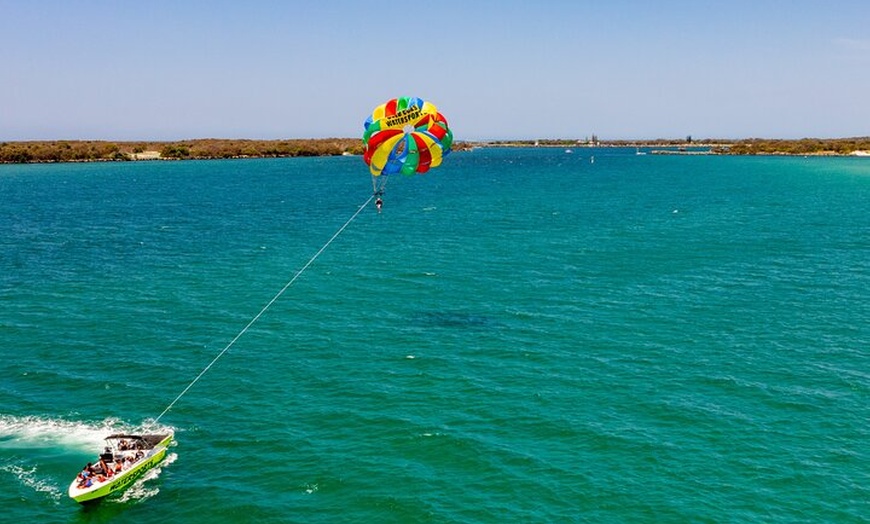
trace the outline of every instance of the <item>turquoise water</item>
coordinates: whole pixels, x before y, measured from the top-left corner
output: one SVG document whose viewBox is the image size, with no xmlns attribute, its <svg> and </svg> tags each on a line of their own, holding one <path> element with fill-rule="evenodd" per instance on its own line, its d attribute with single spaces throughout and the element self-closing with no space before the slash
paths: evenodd
<svg viewBox="0 0 870 524">
<path fill-rule="evenodd" d="M 858 158 L 772 158 L 634 155 L 634 149 L 486 149 L 450 155 L 442 167 L 423 177 L 397 178 L 388 185 L 383 214 L 367 207 L 158 423 L 175 430 L 178 442 L 165 465 L 119 497 L 84 510 L 65 496 L 68 484 L 108 431 L 137 429 L 158 416 L 366 201 L 371 186 L 360 158 L 329 158 L 0 166 L 0 505 L 8 522 L 81 522 L 867 522 L 870 504 L 870 161 Z"/>
</svg>

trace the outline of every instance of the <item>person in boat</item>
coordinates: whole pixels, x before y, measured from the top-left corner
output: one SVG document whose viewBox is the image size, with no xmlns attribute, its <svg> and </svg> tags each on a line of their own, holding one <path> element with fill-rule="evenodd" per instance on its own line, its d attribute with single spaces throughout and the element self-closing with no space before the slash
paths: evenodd
<svg viewBox="0 0 870 524">
<path fill-rule="evenodd" d="M 122 439 L 119 443 L 119 450 L 123 450 L 121 451 L 127 450 L 129 449 L 128 442 L 127 444 L 126 440 Z"/>
<path fill-rule="evenodd" d="M 114 469 L 114 473 L 117 474 L 123 471 L 123 460 L 116 460 L 114 464 L 115 464 Z"/>
<path fill-rule="evenodd" d="M 103 474 L 107 475 L 111 475 L 111 470 L 108 465 L 102 457 L 101 457 L 99 462 L 99 466 L 103 473 Z"/>
<path fill-rule="evenodd" d="M 83 488 L 92 486 L 92 479 L 94 475 L 92 465 L 90 461 L 83 469 L 79 474 L 77 478 L 79 479 L 78 488 Z"/>
</svg>

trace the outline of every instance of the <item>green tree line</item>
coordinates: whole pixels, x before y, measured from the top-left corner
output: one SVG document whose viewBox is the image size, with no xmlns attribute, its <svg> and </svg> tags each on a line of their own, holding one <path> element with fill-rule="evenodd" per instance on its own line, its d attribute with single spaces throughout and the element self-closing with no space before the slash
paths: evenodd
<svg viewBox="0 0 870 524">
<path fill-rule="evenodd" d="M 361 139 L 330 138 L 324 139 L 259 140 L 211 139 L 202 139 L 168 142 L 48 141 L 0 142 L 0 163 L 56 162 L 101 161 L 118 161 L 133 160 L 145 152 L 159 152 L 159 157 L 166 159 L 214 159 L 256 157 L 332 156 L 346 154 L 362 154 L 363 147 Z"/>
<path fill-rule="evenodd" d="M 352 138 L 326 138 L 322 139 L 254 140 L 238 139 L 201 139 L 167 142 L 143 141 L 126 142 L 65 140 L 43 141 L 0 142 L 0 163 L 115 161 L 125 161 L 140 158 L 185 159 L 215 159 L 261 157 L 331 156 L 347 154 L 361 155 L 364 148 L 361 140 Z M 821 154 L 847 155 L 857 151 L 870 151 L 870 137 L 826 139 L 808 138 L 793 140 L 771 139 L 756 139 L 734 140 L 718 139 L 692 140 L 690 136 L 684 139 L 630 140 L 600 140 L 595 137 L 596 145 L 620 147 L 651 146 L 685 146 L 705 144 L 716 144 L 712 149 L 713 153 L 739 155 L 817 155 Z M 490 142 L 476 145 L 550 146 L 569 147 L 586 143 L 575 139 L 548 139 L 544 140 L 514 140 Z M 468 150 L 475 144 L 455 142 L 453 150 Z"/>
<path fill-rule="evenodd" d="M 829 139 L 807 138 L 795 140 L 751 139 L 738 141 L 726 146 L 717 147 L 714 152 L 726 154 L 741 155 L 818 155 L 822 154 L 839 155 L 849 155 L 856 151 L 870 151 L 870 137 Z"/>
</svg>

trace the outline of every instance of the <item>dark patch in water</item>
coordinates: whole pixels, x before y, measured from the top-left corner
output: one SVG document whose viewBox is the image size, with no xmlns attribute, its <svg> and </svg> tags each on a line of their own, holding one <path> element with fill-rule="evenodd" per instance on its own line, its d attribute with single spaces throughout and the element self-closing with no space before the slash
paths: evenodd
<svg viewBox="0 0 870 524">
<path fill-rule="evenodd" d="M 463 312 L 449 311 L 425 311 L 416 313 L 412 318 L 414 323 L 425 327 L 436 327 L 456 329 L 486 329 L 491 327 L 495 324 L 492 319 L 484 315 Z"/>
</svg>

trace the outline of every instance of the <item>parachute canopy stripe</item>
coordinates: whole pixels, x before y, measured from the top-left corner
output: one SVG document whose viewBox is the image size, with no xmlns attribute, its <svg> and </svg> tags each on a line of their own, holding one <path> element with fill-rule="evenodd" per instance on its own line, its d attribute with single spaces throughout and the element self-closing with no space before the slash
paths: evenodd
<svg viewBox="0 0 870 524">
<path fill-rule="evenodd" d="M 364 153 L 364 159 L 367 163 L 371 163 L 372 156 L 384 142 L 391 138 L 402 134 L 402 130 L 394 129 L 392 130 L 386 130 L 376 133 L 369 141 L 369 143 Z"/>
<path fill-rule="evenodd" d="M 370 162 L 370 170 L 373 176 L 379 176 L 383 171 L 387 164 L 391 159 L 395 160 L 394 150 L 399 142 L 404 138 L 403 134 L 399 133 L 386 140 L 375 150 Z M 385 173 L 390 175 L 390 172 Z"/>
<path fill-rule="evenodd" d="M 404 161 L 400 169 L 401 173 L 407 175 L 411 175 L 417 172 L 420 161 L 420 157 L 417 143 L 412 134 L 405 135 L 404 154 Z"/>
<path fill-rule="evenodd" d="M 426 131 L 435 136 L 437 140 L 441 141 L 447 134 L 447 130 L 443 127 L 437 123 L 433 123 L 433 124 L 427 127 Z"/>
<path fill-rule="evenodd" d="M 399 104 L 399 99 L 392 99 L 385 104 L 385 116 L 392 116 L 396 114 L 398 110 Z"/>
<path fill-rule="evenodd" d="M 432 161 L 432 154 L 430 150 L 430 145 L 421 137 L 416 134 L 412 135 L 412 136 L 417 146 L 419 153 L 419 157 L 420 157 L 417 170 L 420 173 L 425 173 L 430 169 Z"/>
</svg>

